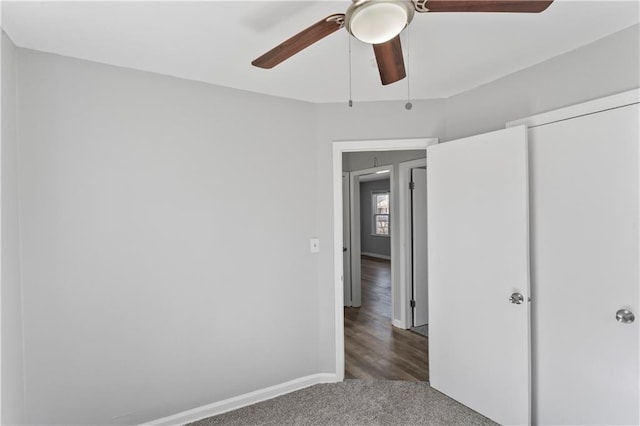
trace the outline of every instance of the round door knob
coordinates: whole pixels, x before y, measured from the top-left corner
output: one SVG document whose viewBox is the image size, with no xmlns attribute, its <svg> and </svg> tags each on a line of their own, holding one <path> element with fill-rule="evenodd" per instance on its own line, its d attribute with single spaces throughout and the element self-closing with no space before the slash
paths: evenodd
<svg viewBox="0 0 640 426">
<path fill-rule="evenodd" d="M 524 297 L 522 294 L 518 293 L 513 293 L 510 298 L 509 301 L 513 304 L 522 304 L 524 301 Z"/>
<path fill-rule="evenodd" d="M 621 309 L 616 312 L 616 320 L 621 323 L 625 324 L 629 324 L 634 322 L 635 318 L 634 314 L 630 311 L 626 309 Z"/>
</svg>

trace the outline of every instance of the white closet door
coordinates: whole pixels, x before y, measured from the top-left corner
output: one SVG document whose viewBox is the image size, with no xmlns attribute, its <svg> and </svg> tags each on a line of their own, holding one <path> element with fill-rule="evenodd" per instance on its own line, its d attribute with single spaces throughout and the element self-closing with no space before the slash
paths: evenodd
<svg viewBox="0 0 640 426">
<path fill-rule="evenodd" d="M 537 423 L 542 425 L 561 424 L 639 425 L 639 313 L 639 201 L 638 142 L 639 112 L 637 104 L 532 128 L 529 132 L 531 166 L 532 272 L 534 343 L 534 386 Z M 626 325 L 615 320 L 618 309 L 628 309 L 636 315 L 635 322 Z"/>
<path fill-rule="evenodd" d="M 521 126 L 428 147 L 427 156 L 429 315 L 430 382 L 433 387 L 501 424 L 528 424 L 530 419 L 529 324 L 529 275 L 528 178 L 526 130 Z M 512 294 L 521 294 L 524 300 L 520 305 L 510 302 Z"/>
</svg>

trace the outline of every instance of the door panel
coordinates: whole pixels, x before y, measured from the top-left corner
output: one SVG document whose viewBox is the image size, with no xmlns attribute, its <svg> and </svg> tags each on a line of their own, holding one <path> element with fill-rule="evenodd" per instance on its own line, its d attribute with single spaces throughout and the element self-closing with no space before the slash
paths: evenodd
<svg viewBox="0 0 640 426">
<path fill-rule="evenodd" d="M 429 305 L 429 326 L 430 380 L 433 387 L 501 424 L 528 424 L 530 420 L 529 324 L 529 271 L 528 184 L 526 130 L 521 126 L 428 147 L 427 153 L 427 177 Z M 509 303 L 510 294 L 517 292 L 524 296 L 524 304 Z"/>
<path fill-rule="evenodd" d="M 414 321 L 413 326 L 418 326 L 428 324 L 428 300 L 427 275 L 427 181 L 425 168 L 413 168 L 411 171 L 412 175 L 413 189 L 411 192 L 412 201 L 412 277 L 413 299 L 415 303 L 413 314 Z"/>
<path fill-rule="evenodd" d="M 633 324 L 621 324 L 615 320 L 615 312 L 622 307 L 639 314 L 638 187 L 638 104 L 529 129 L 531 167 L 532 241 L 534 353 L 534 382 L 537 424 L 638 424 L 639 398 L 639 334 L 638 317 Z"/>
<path fill-rule="evenodd" d="M 344 305 L 349 307 L 352 306 L 351 293 L 351 260 L 350 237 L 350 224 L 351 220 L 350 213 L 350 173 L 344 171 L 342 175 L 343 211 L 343 277 L 344 299 Z"/>
<path fill-rule="evenodd" d="M 361 235 L 360 212 L 360 176 L 352 172 L 350 176 L 350 248 L 351 254 L 350 258 L 351 278 L 351 307 L 360 307 L 362 302 L 361 293 Z"/>
</svg>

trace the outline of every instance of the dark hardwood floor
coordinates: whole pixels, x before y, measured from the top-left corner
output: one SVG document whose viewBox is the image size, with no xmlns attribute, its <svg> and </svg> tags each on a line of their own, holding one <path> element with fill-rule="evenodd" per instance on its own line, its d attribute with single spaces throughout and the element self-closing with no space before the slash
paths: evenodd
<svg viewBox="0 0 640 426">
<path fill-rule="evenodd" d="M 362 261 L 362 306 L 358 308 L 345 308 L 344 314 L 345 330 L 345 378 L 402 380 L 411 381 L 428 381 L 428 338 L 407 330 L 402 330 L 391 325 L 391 277 L 389 261 L 363 256 Z"/>
</svg>

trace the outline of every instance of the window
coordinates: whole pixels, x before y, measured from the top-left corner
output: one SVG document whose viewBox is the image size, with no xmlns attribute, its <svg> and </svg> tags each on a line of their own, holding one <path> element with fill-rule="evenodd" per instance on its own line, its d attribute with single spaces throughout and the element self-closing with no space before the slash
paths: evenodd
<svg viewBox="0 0 640 426">
<path fill-rule="evenodd" d="M 372 192 L 372 207 L 373 217 L 372 234 L 378 236 L 389 236 L 389 225 L 390 221 L 389 216 L 390 211 L 389 207 L 390 203 L 390 194 L 387 190 L 386 192 Z"/>
</svg>

